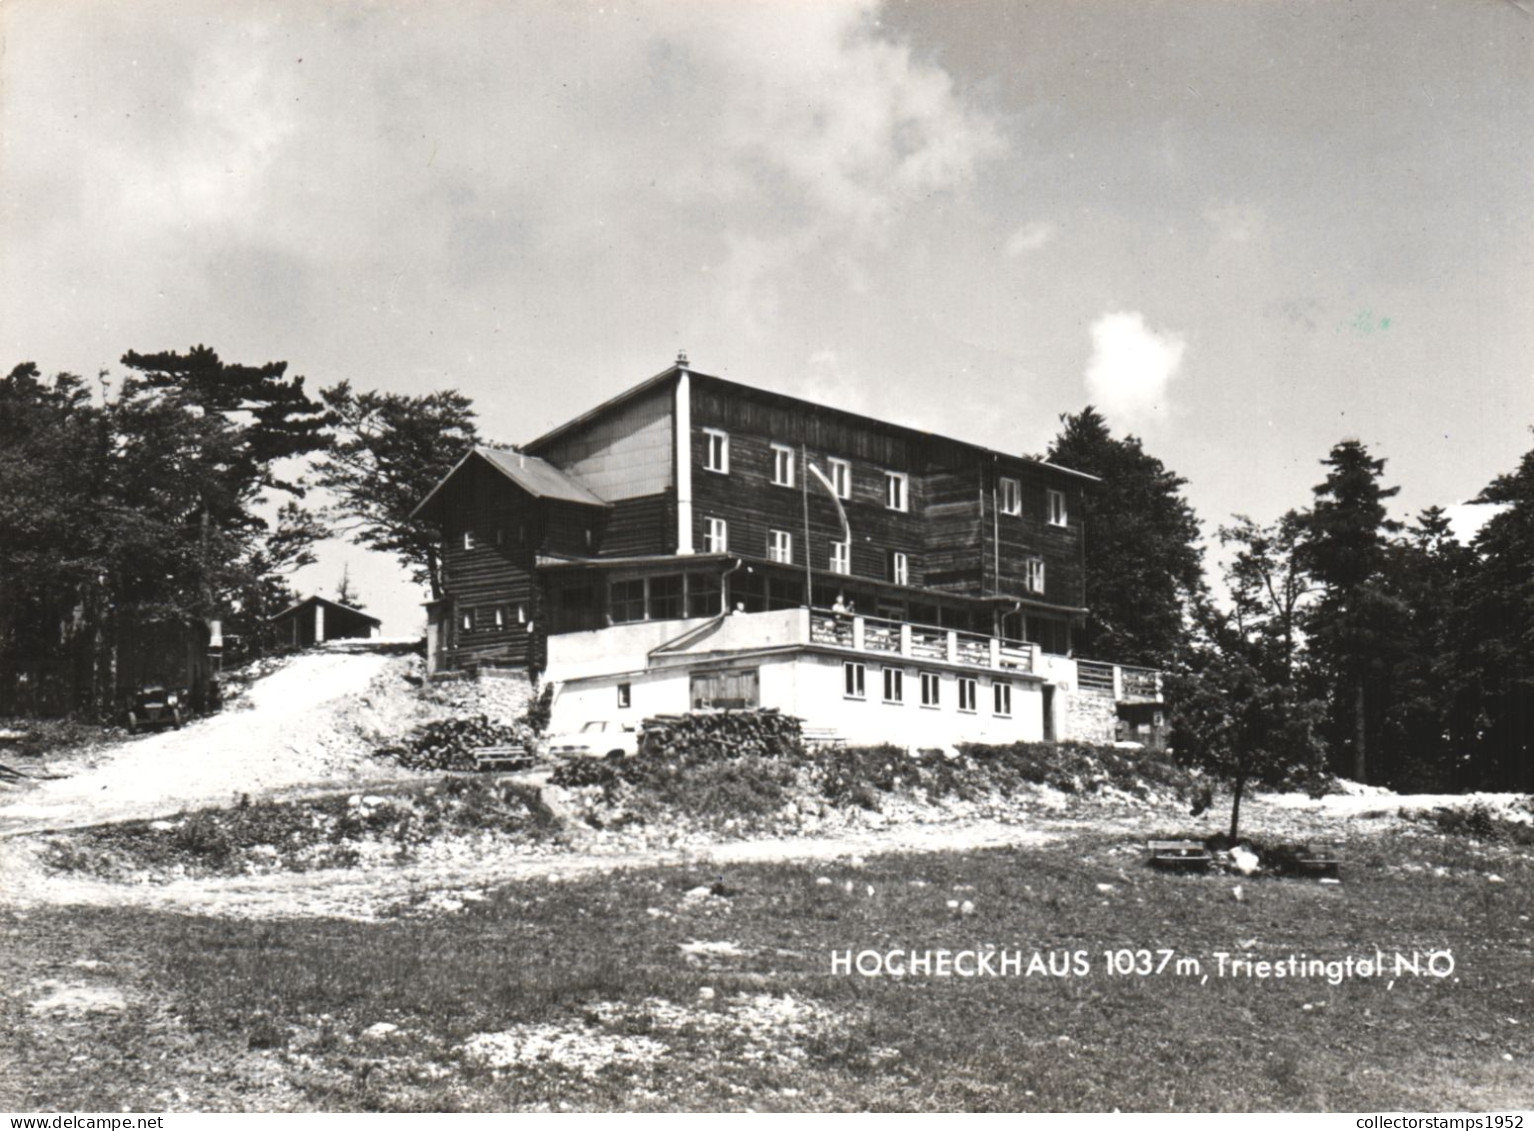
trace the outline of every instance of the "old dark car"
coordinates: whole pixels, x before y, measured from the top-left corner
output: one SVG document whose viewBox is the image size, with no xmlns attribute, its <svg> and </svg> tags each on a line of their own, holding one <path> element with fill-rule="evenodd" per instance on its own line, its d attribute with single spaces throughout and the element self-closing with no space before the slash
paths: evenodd
<svg viewBox="0 0 1534 1131">
<path fill-rule="evenodd" d="M 180 729 L 187 706 L 187 694 L 159 683 L 142 684 L 130 697 L 126 715 L 126 724 L 130 733 L 136 733 L 142 729 L 158 729 L 168 726 Z"/>
</svg>

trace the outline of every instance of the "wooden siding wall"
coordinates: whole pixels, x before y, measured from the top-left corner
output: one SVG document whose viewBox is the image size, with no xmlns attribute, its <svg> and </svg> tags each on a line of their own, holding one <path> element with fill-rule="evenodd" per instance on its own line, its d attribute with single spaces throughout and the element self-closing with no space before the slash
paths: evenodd
<svg viewBox="0 0 1534 1131">
<path fill-rule="evenodd" d="M 537 503 L 503 476 L 479 461 L 472 461 L 446 489 L 443 508 L 444 522 L 443 564 L 448 607 L 443 614 L 451 616 L 444 648 L 444 664 L 455 669 L 482 663 L 515 666 L 541 664 L 542 643 L 516 615 L 520 604 L 528 622 L 537 625 L 543 612 L 532 570 L 535 555 L 544 537 L 544 523 Z M 475 547 L 465 551 L 462 536 L 466 530 L 473 530 Z M 494 626 L 494 608 L 503 608 L 503 627 Z M 465 632 L 461 621 L 466 612 L 472 616 L 474 627 Z"/>
<path fill-rule="evenodd" d="M 997 475 L 1019 480 L 1021 515 L 996 514 L 997 523 L 991 526 L 992 509 L 1001 501 L 999 484 L 995 497 L 987 492 L 983 537 L 999 550 L 999 593 L 1080 608 L 1084 603 L 1082 492 L 1079 486 L 1022 461 L 1018 465 L 998 467 Z M 1048 524 L 1047 490 L 1062 490 L 1066 494 L 1068 524 L 1062 528 Z M 1045 562 L 1045 592 L 1041 595 L 1027 589 L 1027 559 L 1040 556 Z"/>
<path fill-rule="evenodd" d="M 908 554 L 909 583 L 964 596 L 1012 595 L 1072 608 L 1084 605 L 1081 481 L 1020 458 L 995 456 L 951 440 L 886 431 L 875 422 L 811 405 L 796 406 L 756 399 L 739 386 L 698 377 L 692 381 L 694 522 L 696 545 L 704 549 L 708 517 L 726 520 L 731 553 L 765 560 L 769 530 L 782 528 L 794 536 L 794 565 L 804 565 L 803 464 L 797 456 L 793 489 L 772 484 L 772 442 L 807 448 L 810 461 L 829 475 L 829 457 L 848 460 L 852 476 L 851 499 L 843 502 L 853 536 L 852 575 L 878 581 L 887 580 L 889 551 Z M 829 568 L 830 542 L 840 538 L 840 523 L 825 487 L 812 478 L 809 491 L 810 563 L 816 570 Z M 706 427 L 729 433 L 729 473 L 705 470 Z M 909 475 L 909 511 L 900 513 L 885 506 L 886 470 Z M 1000 477 L 1020 481 L 1022 514 L 997 514 Z M 1066 492 L 1069 525 L 1055 528 L 1047 522 L 1047 489 Z M 1039 595 L 1027 589 L 1027 559 L 1044 559 L 1046 591 Z"/>
<path fill-rule="evenodd" d="M 612 501 L 659 494 L 674 486 L 673 425 L 673 385 L 664 384 L 538 449 L 536 453 L 567 472 L 605 500 Z"/>
<path fill-rule="evenodd" d="M 665 554 L 675 552 L 677 517 L 675 495 L 672 490 L 656 495 L 620 500 L 609 512 L 600 544 L 600 555 L 604 557 L 622 557 Z"/>
</svg>

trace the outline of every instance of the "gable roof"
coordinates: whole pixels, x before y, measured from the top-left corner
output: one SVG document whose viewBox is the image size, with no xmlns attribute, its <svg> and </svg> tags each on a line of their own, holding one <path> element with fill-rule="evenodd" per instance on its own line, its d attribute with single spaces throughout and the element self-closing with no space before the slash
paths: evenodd
<svg viewBox="0 0 1534 1131">
<path fill-rule="evenodd" d="M 739 395 L 770 403 L 814 410 L 817 414 L 834 416 L 864 427 L 872 426 L 886 433 L 921 439 L 936 440 L 990 456 L 997 456 L 1010 462 L 1028 464 L 1088 483 L 1101 483 L 1101 477 L 1037 458 L 1000 451 L 960 439 L 858 413 L 753 385 L 704 373 L 688 365 L 677 364 L 617 394 L 593 408 L 558 426 L 526 445 L 528 451 L 545 450 L 552 442 L 640 396 L 661 384 L 676 379 L 684 372 L 698 379 L 734 390 Z"/>
<path fill-rule="evenodd" d="M 412 518 L 425 514 L 443 489 L 471 459 L 480 459 L 531 496 L 605 508 L 611 506 L 573 478 L 541 458 L 518 451 L 508 451 L 485 447 L 477 447 L 468 452 L 412 512 Z"/>
<path fill-rule="evenodd" d="M 307 607 L 317 604 L 322 604 L 329 608 L 343 611 L 366 620 L 376 625 L 382 625 L 382 620 L 363 611 L 341 603 L 320 596 L 316 595 L 300 600 L 278 613 L 266 619 L 273 621 L 289 616 Z"/>
</svg>

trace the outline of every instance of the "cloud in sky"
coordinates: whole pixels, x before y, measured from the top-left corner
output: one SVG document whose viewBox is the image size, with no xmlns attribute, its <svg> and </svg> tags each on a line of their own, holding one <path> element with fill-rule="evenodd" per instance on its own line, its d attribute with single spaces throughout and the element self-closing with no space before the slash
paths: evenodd
<svg viewBox="0 0 1534 1131">
<path fill-rule="evenodd" d="M 1165 419 L 1169 415 L 1168 385 L 1179 373 L 1186 347 L 1185 339 L 1176 332 L 1151 330 L 1141 312 L 1116 312 L 1103 315 L 1091 327 L 1093 349 L 1084 375 L 1088 396 L 1109 416 L 1128 426 L 1139 427 Z"/>
<path fill-rule="evenodd" d="M 1032 221 L 1016 229 L 1007 240 L 1004 246 L 1004 253 L 1011 258 L 1016 258 L 1040 249 L 1052 240 L 1057 232 L 1053 224 L 1042 221 Z"/>
</svg>

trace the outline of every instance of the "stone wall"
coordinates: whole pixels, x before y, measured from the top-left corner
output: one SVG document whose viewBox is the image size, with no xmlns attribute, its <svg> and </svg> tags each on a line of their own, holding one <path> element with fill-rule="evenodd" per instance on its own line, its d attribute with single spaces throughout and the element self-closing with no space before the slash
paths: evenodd
<svg viewBox="0 0 1534 1131">
<path fill-rule="evenodd" d="M 456 714 L 483 715 L 496 722 L 509 723 L 522 717 L 534 703 L 540 688 L 524 670 L 482 668 L 477 674 L 447 673 L 432 677 L 428 693 L 432 698 L 448 707 Z"/>
<path fill-rule="evenodd" d="M 1060 698 L 1057 736 L 1060 740 L 1093 743 L 1112 743 L 1118 739 L 1118 721 L 1116 704 L 1111 696 L 1078 690 L 1066 691 L 1062 689 L 1056 693 Z"/>
</svg>

